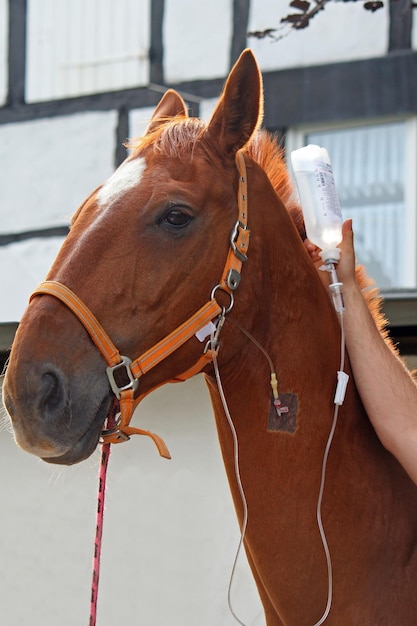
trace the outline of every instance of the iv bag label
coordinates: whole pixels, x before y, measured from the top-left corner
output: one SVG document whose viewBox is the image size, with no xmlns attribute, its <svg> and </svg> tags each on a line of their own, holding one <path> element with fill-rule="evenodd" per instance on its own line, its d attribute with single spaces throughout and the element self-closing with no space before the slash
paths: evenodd
<svg viewBox="0 0 417 626">
<path fill-rule="evenodd" d="M 341 218 L 341 211 L 336 189 L 331 165 L 324 162 L 319 162 L 314 169 L 314 175 L 315 181 L 319 194 L 320 203 L 325 217 L 329 217 L 336 216 L 337 218 Z"/>
</svg>

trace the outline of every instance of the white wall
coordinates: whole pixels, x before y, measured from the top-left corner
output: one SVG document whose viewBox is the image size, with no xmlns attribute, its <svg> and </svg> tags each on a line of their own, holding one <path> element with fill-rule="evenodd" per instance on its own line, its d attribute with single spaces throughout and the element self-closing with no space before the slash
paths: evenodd
<svg viewBox="0 0 417 626">
<path fill-rule="evenodd" d="M 171 452 L 172 461 L 161 459 L 151 441 L 140 437 L 112 447 L 109 465 L 103 544 L 98 626 L 133 624 L 185 626 L 235 625 L 227 606 L 227 591 L 231 569 L 239 540 L 239 532 L 223 467 L 207 391 L 202 377 L 187 382 L 162 388 L 146 399 L 136 412 L 135 423 L 156 432 L 163 437 Z M 0 527 L 0 610 L 2 623 L 8 626 L 71 626 L 88 623 L 99 454 L 70 469 L 50 466 L 18 449 L 7 430 L 0 431 L 0 484 L 1 502 Z M 241 557 L 232 591 L 233 607 L 247 626 L 264 625 L 262 608 L 245 558 Z"/>
<path fill-rule="evenodd" d="M 30 295 L 38 284 L 44 279 L 56 256 L 63 242 L 64 237 L 51 237 L 49 238 L 34 238 L 24 241 L 11 244 L 7 246 L 0 246 L 0 290 L 3 295 L 0 307 L 0 323 L 16 322 L 20 320 L 28 304 Z"/>
<path fill-rule="evenodd" d="M 232 0 L 205 0 L 197 2 L 193 0 L 166 0 L 164 25 L 165 79 L 168 83 L 186 80 L 220 77 L 226 76 L 228 71 L 232 30 Z"/>
<path fill-rule="evenodd" d="M 4 125 L 0 126 L 0 159 L 2 166 L 0 173 L 0 199 L 1 215 L 0 232 L 8 233 L 68 224 L 72 214 L 92 189 L 105 180 L 113 171 L 114 148 L 117 117 L 114 111 L 104 112 L 90 112 L 64 117 Z"/>
<path fill-rule="evenodd" d="M 72 0 L 29 0 L 27 63 L 28 80 L 26 93 L 28 101 L 38 101 L 143 85 L 148 83 L 148 64 L 150 9 L 150 0 Z"/>
</svg>

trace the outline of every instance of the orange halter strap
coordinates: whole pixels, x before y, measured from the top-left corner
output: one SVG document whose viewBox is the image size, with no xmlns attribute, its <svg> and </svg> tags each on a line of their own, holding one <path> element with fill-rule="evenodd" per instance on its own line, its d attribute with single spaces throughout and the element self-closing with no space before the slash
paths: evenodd
<svg viewBox="0 0 417 626">
<path fill-rule="evenodd" d="M 107 373 L 112 391 L 120 402 L 120 416 L 115 429 L 102 431 L 102 439 L 104 443 L 118 443 L 128 440 L 132 434 L 139 434 L 151 437 L 155 443 L 161 456 L 170 458 L 169 452 L 165 444 L 159 436 L 147 431 L 130 426 L 130 422 L 135 408 L 147 393 L 141 394 L 135 398 L 135 393 L 138 388 L 140 377 L 157 365 L 190 339 L 204 329 L 202 340 L 214 331 L 214 340 L 208 342 L 201 356 L 193 366 L 172 380 L 162 382 L 181 382 L 197 374 L 211 361 L 219 346 L 219 337 L 226 313 L 231 310 L 234 300 L 233 293 L 240 283 L 242 263 L 247 260 L 247 254 L 250 232 L 247 227 L 247 182 L 245 161 L 242 153 L 238 152 L 236 156 L 237 167 L 239 171 L 238 218 L 230 238 L 230 248 L 220 283 L 212 291 L 210 300 L 187 320 L 155 345 L 133 361 L 128 357 L 121 355 L 99 322 L 83 302 L 67 286 L 55 281 L 46 281 L 41 283 L 32 294 L 30 300 L 39 295 L 51 295 L 63 302 L 78 318 L 107 363 Z M 219 305 L 215 297 L 217 289 L 226 292 L 230 298 L 230 306 L 226 309 Z M 216 324 L 211 324 L 217 317 Z"/>
</svg>

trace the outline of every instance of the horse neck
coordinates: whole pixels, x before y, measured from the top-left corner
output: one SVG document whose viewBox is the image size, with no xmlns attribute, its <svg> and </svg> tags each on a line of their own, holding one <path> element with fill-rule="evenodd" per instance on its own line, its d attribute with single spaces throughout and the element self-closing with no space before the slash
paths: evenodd
<svg viewBox="0 0 417 626">
<path fill-rule="evenodd" d="M 220 379 L 227 407 L 223 405 L 215 376 L 206 376 L 213 405 L 220 445 L 237 514 L 241 525 L 243 520 L 243 508 L 236 472 L 236 452 L 230 426 L 225 414 L 229 412 L 237 435 L 239 469 L 249 513 L 245 544 L 263 602 L 267 607 L 271 598 L 277 607 L 285 597 L 290 604 L 302 597 L 303 589 L 298 573 L 310 567 L 302 561 L 307 553 L 312 565 L 311 578 L 311 592 L 320 606 L 325 604 L 326 572 L 322 545 L 317 531 L 316 512 L 323 456 L 334 413 L 333 399 L 340 356 L 340 328 L 328 296 L 290 220 L 281 207 L 272 207 L 280 217 L 262 221 L 269 226 L 262 228 L 261 242 L 256 233 L 262 219 L 256 220 L 252 230 L 255 245 L 244 269 L 233 315 L 239 318 L 239 323 L 253 335 L 272 360 L 278 377 L 280 394 L 292 401 L 290 420 L 274 420 L 268 360 L 262 351 L 233 324 L 225 325 L 224 344 L 235 341 L 240 345 L 233 357 L 222 360 L 221 346 L 219 357 Z M 313 608 L 306 605 L 305 610 L 313 614 Z M 349 402 L 358 402 L 354 394 Z M 271 619 L 270 624 L 282 624 Z M 243 312 L 238 308 L 244 301 Z"/>
<path fill-rule="evenodd" d="M 334 409 L 333 400 L 335 385 L 340 362 L 340 328 L 330 300 L 290 218 L 271 188 L 265 193 L 265 182 L 261 181 L 249 188 L 250 198 L 259 197 L 263 200 L 251 211 L 254 246 L 250 249 L 248 262 L 243 271 L 236 307 L 239 315 L 239 297 L 244 302 L 238 321 L 251 333 L 267 352 L 274 365 L 278 379 L 280 394 L 292 394 L 297 404 L 295 432 L 270 430 L 268 418 L 271 406 L 270 368 L 263 352 L 248 338 L 242 343 L 241 331 L 235 327 L 224 338 L 225 343 L 238 338 L 240 348 L 233 357 L 222 363 L 220 354 L 220 372 L 225 395 L 238 435 L 243 465 L 248 461 L 248 472 L 254 474 L 249 464 L 254 461 L 253 450 L 255 446 L 259 455 L 268 455 L 271 442 L 278 452 L 271 467 L 288 463 L 282 453 L 296 441 L 297 455 L 305 455 L 306 459 L 321 455 L 330 427 Z M 233 483 L 233 452 L 229 430 L 215 381 L 211 376 L 208 380 L 214 408 L 219 436 L 226 467 Z M 255 211 L 262 206 L 269 207 L 267 219 Z"/>
</svg>

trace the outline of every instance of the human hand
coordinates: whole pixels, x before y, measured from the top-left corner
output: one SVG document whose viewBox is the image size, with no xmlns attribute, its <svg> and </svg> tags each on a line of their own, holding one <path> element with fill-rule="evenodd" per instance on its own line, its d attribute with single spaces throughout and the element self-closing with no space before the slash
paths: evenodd
<svg viewBox="0 0 417 626">
<path fill-rule="evenodd" d="M 342 230 L 342 241 L 339 245 L 341 252 L 340 259 L 337 265 L 337 271 L 340 282 L 341 281 L 346 285 L 355 281 L 355 256 L 353 239 L 352 220 L 348 219 L 343 223 Z M 323 266 L 323 262 L 319 254 L 321 249 L 307 239 L 304 242 L 305 247 L 317 269 Z"/>
<path fill-rule="evenodd" d="M 354 235 L 352 227 L 352 219 L 348 219 L 343 223 L 342 230 L 342 242 L 337 246 L 341 249 L 340 259 L 337 268 L 338 277 L 346 286 L 355 282 L 355 262 L 354 239 Z"/>
</svg>

